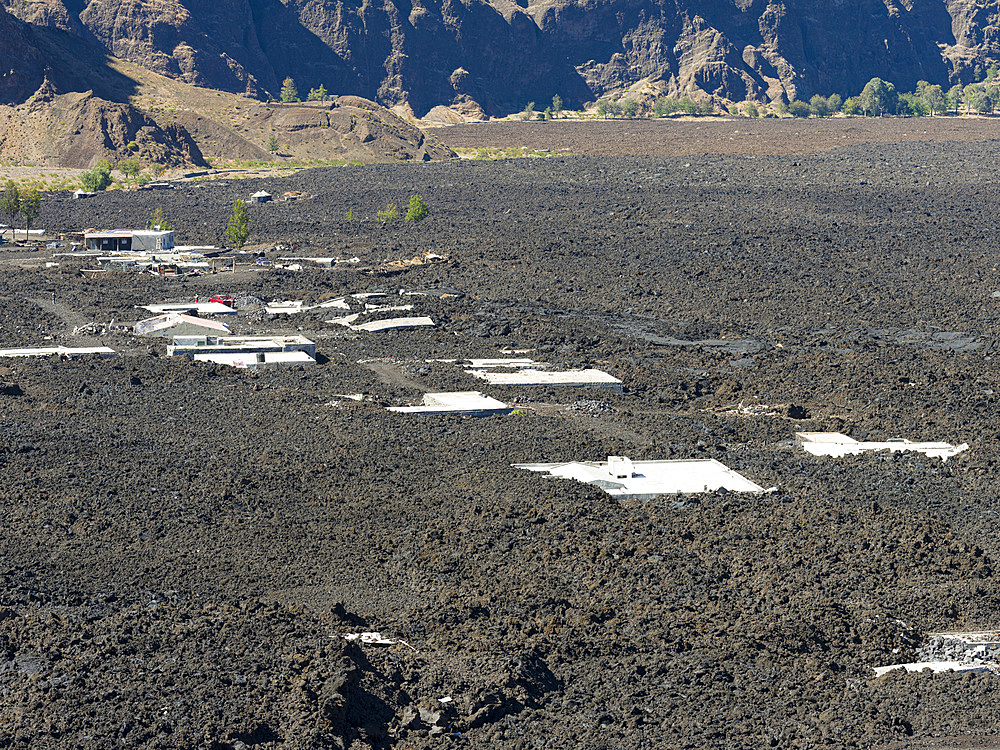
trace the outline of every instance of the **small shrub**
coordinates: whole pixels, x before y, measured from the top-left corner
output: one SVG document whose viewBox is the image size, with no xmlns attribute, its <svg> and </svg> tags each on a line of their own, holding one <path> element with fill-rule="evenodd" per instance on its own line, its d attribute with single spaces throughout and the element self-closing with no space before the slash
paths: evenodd
<svg viewBox="0 0 1000 750">
<path fill-rule="evenodd" d="M 407 212 L 405 216 L 405 221 L 417 222 L 422 220 L 429 215 L 429 208 L 419 194 L 414 194 L 409 201 Z"/>
<path fill-rule="evenodd" d="M 394 203 L 389 203 L 384 210 L 379 210 L 377 213 L 377 220 L 381 222 L 393 222 L 399 220 L 399 211 L 398 206 Z"/>
</svg>

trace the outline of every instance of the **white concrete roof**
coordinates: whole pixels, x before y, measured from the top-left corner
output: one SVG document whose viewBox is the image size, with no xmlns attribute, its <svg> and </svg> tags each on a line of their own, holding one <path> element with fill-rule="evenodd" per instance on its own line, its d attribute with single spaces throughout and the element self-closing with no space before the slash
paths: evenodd
<svg viewBox="0 0 1000 750">
<path fill-rule="evenodd" d="M 872 441 L 858 441 L 841 433 L 797 432 L 796 439 L 803 449 L 812 455 L 821 456 L 842 457 L 846 455 L 856 455 L 863 452 L 874 451 L 904 452 L 909 451 L 921 453 L 930 457 L 936 457 L 945 460 L 968 449 L 967 442 L 957 446 L 944 442 L 913 442 L 903 439 L 894 439 L 880 442 Z"/>
<path fill-rule="evenodd" d="M 193 355 L 194 361 L 209 362 L 240 368 L 256 367 L 258 363 L 256 353 L 240 352 L 242 353 L 197 353 Z"/>
<path fill-rule="evenodd" d="M 372 321 L 366 323 L 348 326 L 353 330 L 357 331 L 376 332 L 381 332 L 389 330 L 398 329 L 422 327 L 432 327 L 436 324 L 430 317 L 422 316 L 416 317 L 404 317 Z"/>
<path fill-rule="evenodd" d="M 108 347 L 72 347 L 59 346 L 55 347 L 31 347 L 7 349 L 0 350 L 0 357 L 20 357 L 60 355 L 69 357 L 80 356 L 98 355 L 104 357 L 112 357 L 117 355 L 116 351 Z"/>
<path fill-rule="evenodd" d="M 135 334 L 140 335 L 149 335 L 155 333 L 161 333 L 175 328 L 187 330 L 189 335 L 196 335 L 193 330 L 204 331 L 228 337 L 229 329 L 225 324 L 180 313 L 170 312 L 138 322 L 135 326 Z"/>
<path fill-rule="evenodd" d="M 194 361 L 210 362 L 240 368 L 255 368 L 261 366 L 275 366 L 285 364 L 316 364 L 315 359 L 305 352 L 301 351 L 281 352 L 266 352 L 260 353 L 252 352 L 218 352 L 198 353 L 192 354 Z"/>
<path fill-rule="evenodd" d="M 544 367 L 544 363 L 537 362 L 529 358 L 509 358 L 477 359 L 471 359 L 467 360 L 470 364 L 470 368 L 475 370 L 491 368 L 513 368 Z"/>
<path fill-rule="evenodd" d="M 621 498 L 650 498 L 665 494 L 712 492 L 722 488 L 735 492 L 763 492 L 763 488 L 713 459 L 646 461 L 632 461 L 628 458 L 611 456 L 604 462 L 578 462 L 560 463 L 514 464 L 516 468 L 548 473 L 555 477 L 571 479 L 600 487 L 610 495 Z"/>
<path fill-rule="evenodd" d="M 319 303 L 315 305 L 307 305 L 304 301 L 300 300 L 273 301 L 269 304 L 265 306 L 265 311 L 269 314 L 295 314 L 308 311 L 315 309 L 322 309 L 335 308 L 348 310 L 350 307 L 345 298 L 337 298 Z"/>
<path fill-rule="evenodd" d="M 181 312 L 194 311 L 200 315 L 234 315 L 238 312 L 233 308 L 224 304 L 216 302 L 192 302 L 188 303 L 165 303 L 146 305 L 141 308 L 155 314 L 170 312 Z"/>
<path fill-rule="evenodd" d="M 516 372 L 494 372 L 489 370 L 469 369 L 467 373 L 484 380 L 494 385 L 539 386 L 598 387 L 621 391 L 622 381 L 601 370 L 589 369 L 553 372 L 527 368 L 523 368 Z"/>
<path fill-rule="evenodd" d="M 263 364 L 267 365 L 274 364 L 316 364 L 315 359 L 306 352 L 299 350 L 292 351 L 272 352 L 267 352 L 263 353 Z"/>
<path fill-rule="evenodd" d="M 893 670 L 904 669 L 908 672 L 919 672 L 928 669 L 935 673 L 941 673 L 950 671 L 959 672 L 992 672 L 1000 674 L 1000 669 L 997 665 L 989 663 L 972 663 L 953 661 L 930 661 L 873 667 L 876 676 L 881 676 Z"/>
<path fill-rule="evenodd" d="M 288 352 L 299 350 L 311 356 L 315 353 L 315 342 L 301 335 L 294 334 L 288 335 L 254 336 L 229 336 L 225 337 L 203 336 L 175 336 L 172 343 L 167 346 L 167 356 L 184 355 L 215 354 L 255 356 L 259 353 L 272 352 Z"/>
<path fill-rule="evenodd" d="M 494 398 L 488 397 L 477 391 L 460 392 L 428 393 L 423 396 L 422 405 L 416 406 L 388 407 L 389 411 L 404 413 L 439 414 L 464 414 L 472 416 L 483 416 L 507 413 L 512 409 L 505 404 Z"/>
</svg>

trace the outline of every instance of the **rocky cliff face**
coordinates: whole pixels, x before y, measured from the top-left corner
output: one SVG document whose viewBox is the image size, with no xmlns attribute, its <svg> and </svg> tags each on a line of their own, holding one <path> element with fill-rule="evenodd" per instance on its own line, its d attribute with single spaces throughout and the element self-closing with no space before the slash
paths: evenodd
<svg viewBox="0 0 1000 750">
<path fill-rule="evenodd" d="M 21 101 L 37 89 L 43 81 L 45 70 L 45 62 L 30 39 L 30 30 L 0 7 L 0 104 Z"/>
<path fill-rule="evenodd" d="M 142 0 L 41 0 L 11 7 L 22 19 L 92 36 L 117 56 L 190 83 L 257 95 L 276 95 L 284 76 L 293 76 L 302 91 L 322 83 L 333 93 L 363 95 L 387 105 L 408 105 L 420 116 L 436 105 L 453 105 L 472 114 L 502 114 L 522 108 L 527 101 L 547 102 L 555 92 L 574 105 L 647 79 L 666 92 L 690 91 L 730 99 L 807 97 L 814 93 L 855 93 L 875 74 L 910 89 L 918 80 L 968 82 L 973 68 L 1000 58 L 1000 25 L 995 4 L 982 0 L 676 0 L 276 0 L 162 0 L 154 5 Z"/>
</svg>

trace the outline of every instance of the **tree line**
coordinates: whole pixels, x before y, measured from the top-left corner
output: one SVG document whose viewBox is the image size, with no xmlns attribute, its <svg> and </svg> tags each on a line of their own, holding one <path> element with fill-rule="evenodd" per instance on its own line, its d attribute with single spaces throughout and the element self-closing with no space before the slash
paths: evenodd
<svg viewBox="0 0 1000 750">
<path fill-rule="evenodd" d="M 940 85 L 919 80 L 913 92 L 899 92 L 894 84 L 877 77 L 871 79 L 860 93 L 843 101 L 837 93 L 827 97 L 817 95 L 812 97 L 809 102 L 793 100 L 784 109 L 795 117 L 824 117 L 840 112 L 847 115 L 882 116 L 887 115 L 910 116 L 925 116 L 942 115 L 949 112 L 991 114 L 1000 106 L 1000 77 L 995 67 L 990 67 L 986 80 L 964 86 L 957 84 L 946 90 Z"/>
<path fill-rule="evenodd" d="M 0 196 L 0 214 L 9 219 L 12 236 L 14 240 L 16 218 L 20 215 L 25 223 L 25 241 L 29 238 L 30 228 L 39 215 L 41 199 L 41 193 L 36 187 L 20 188 L 16 182 L 9 180 L 6 184 L 3 192 Z"/>
</svg>

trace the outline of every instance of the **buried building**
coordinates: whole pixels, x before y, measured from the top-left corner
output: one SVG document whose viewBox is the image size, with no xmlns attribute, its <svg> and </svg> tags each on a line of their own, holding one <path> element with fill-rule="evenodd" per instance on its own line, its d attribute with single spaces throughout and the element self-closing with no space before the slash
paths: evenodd
<svg viewBox="0 0 1000 750">
<path fill-rule="evenodd" d="M 736 492 L 760 493 L 765 489 L 713 459 L 634 461 L 626 457 L 609 456 L 606 462 L 533 463 L 514 464 L 515 468 L 547 473 L 554 477 L 570 479 L 599 487 L 610 495 L 619 498 L 649 499 L 666 494 L 713 492 L 720 489 Z"/>
<path fill-rule="evenodd" d="M 421 405 L 388 407 L 389 411 L 400 413 L 417 414 L 457 415 L 477 417 L 483 417 L 510 413 L 513 409 L 506 404 L 476 391 L 461 392 L 425 393 Z"/>
<path fill-rule="evenodd" d="M 528 386 L 594 387 L 621 393 L 623 389 L 621 380 L 603 371 L 596 369 L 590 369 L 563 371 L 547 371 L 534 368 L 537 363 L 533 363 L 529 366 L 517 365 L 522 368 L 513 372 L 500 372 L 489 369 L 468 369 L 466 373 L 487 381 L 492 385 Z"/>
<path fill-rule="evenodd" d="M 228 336 L 230 329 L 225 324 L 180 313 L 165 313 L 155 317 L 137 322 L 134 329 L 135 335 L 171 338 L 181 336 Z"/>
<path fill-rule="evenodd" d="M 162 251 L 174 249 L 174 232 L 170 230 L 144 230 L 116 229 L 104 232 L 89 232 L 84 234 L 84 239 L 87 250 L 109 253 L 143 251 Z"/>
<path fill-rule="evenodd" d="M 888 451 L 893 453 L 900 452 L 918 452 L 930 457 L 940 458 L 944 461 L 968 449 L 968 444 L 953 445 L 945 442 L 913 442 L 903 439 L 893 439 L 886 441 L 858 441 L 841 433 L 797 432 L 795 441 L 807 452 L 816 456 L 828 456 L 838 458 L 848 455 L 855 455 L 866 452 Z"/>
<path fill-rule="evenodd" d="M 285 335 L 238 337 L 204 336 L 176 336 L 167 348 L 167 356 L 188 356 L 195 360 L 227 365 L 240 368 L 255 369 L 259 367 L 274 367 L 316 364 L 315 357 L 316 350 L 314 342 L 300 335 Z"/>
</svg>

